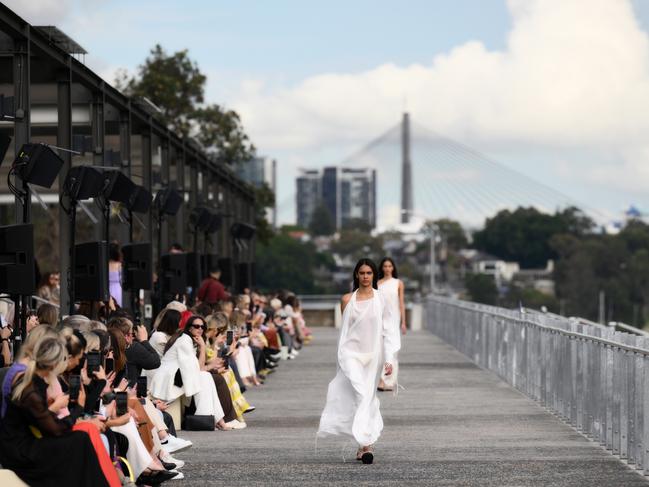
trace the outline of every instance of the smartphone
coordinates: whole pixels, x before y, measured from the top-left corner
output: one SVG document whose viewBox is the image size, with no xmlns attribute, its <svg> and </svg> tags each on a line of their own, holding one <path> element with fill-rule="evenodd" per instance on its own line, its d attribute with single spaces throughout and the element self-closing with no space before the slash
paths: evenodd
<svg viewBox="0 0 649 487">
<path fill-rule="evenodd" d="M 69 380 L 69 388 L 68 392 L 70 401 L 75 402 L 77 401 L 79 396 L 81 384 L 81 380 L 80 375 L 70 375 Z"/>
<path fill-rule="evenodd" d="M 114 371 L 114 359 L 112 358 L 108 358 L 108 356 L 105 360 L 105 365 L 104 367 L 106 374 L 110 374 L 109 373 Z"/>
<path fill-rule="evenodd" d="M 224 366 L 226 369 L 229 368 L 228 359 L 227 354 L 228 356 L 228 350 L 227 346 L 224 346 L 219 349 L 218 353 L 218 357 L 223 359 L 224 361 Z"/>
<path fill-rule="evenodd" d="M 86 361 L 87 365 L 87 373 L 90 378 L 92 378 L 94 372 L 98 372 L 101 364 L 101 353 L 97 351 L 92 351 L 87 353 Z"/>
<path fill-rule="evenodd" d="M 147 396 L 147 377 L 145 376 L 141 376 L 137 378 L 136 393 L 137 397 L 140 398 L 146 398 Z"/>
<path fill-rule="evenodd" d="M 117 416 L 122 416 L 128 412 L 128 400 L 126 391 L 122 391 L 120 392 L 116 392 L 115 394 L 116 408 L 116 412 Z"/>
<path fill-rule="evenodd" d="M 228 330 L 226 336 L 226 345 L 228 346 L 232 345 L 234 338 L 234 331 L 232 330 Z"/>
</svg>

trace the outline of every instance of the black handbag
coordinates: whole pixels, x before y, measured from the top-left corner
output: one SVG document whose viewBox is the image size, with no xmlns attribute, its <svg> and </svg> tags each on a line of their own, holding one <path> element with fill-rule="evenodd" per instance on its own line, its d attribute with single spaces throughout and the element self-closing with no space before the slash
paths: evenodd
<svg viewBox="0 0 649 487">
<path fill-rule="evenodd" d="M 213 415 L 186 415 L 182 429 L 189 431 L 213 431 L 215 428 L 215 419 Z"/>
</svg>

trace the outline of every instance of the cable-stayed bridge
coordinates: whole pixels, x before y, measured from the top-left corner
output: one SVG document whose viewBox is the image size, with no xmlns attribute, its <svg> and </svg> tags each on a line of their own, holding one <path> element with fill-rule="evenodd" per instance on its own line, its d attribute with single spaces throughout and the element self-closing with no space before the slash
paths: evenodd
<svg viewBox="0 0 649 487">
<path fill-rule="evenodd" d="M 603 218 L 600 213 L 569 196 L 464 144 L 429 129 L 411 119 L 406 112 L 402 120 L 338 163 L 342 167 L 369 167 L 377 170 L 377 208 L 380 226 L 384 227 L 399 222 L 406 223 L 412 215 L 421 215 L 429 219 L 450 218 L 471 226 L 481 225 L 485 219 L 504 209 L 514 209 L 520 206 L 531 206 L 548 213 L 571 206 L 577 207 L 597 221 Z M 294 194 L 279 203 L 279 210 L 296 200 Z"/>
</svg>

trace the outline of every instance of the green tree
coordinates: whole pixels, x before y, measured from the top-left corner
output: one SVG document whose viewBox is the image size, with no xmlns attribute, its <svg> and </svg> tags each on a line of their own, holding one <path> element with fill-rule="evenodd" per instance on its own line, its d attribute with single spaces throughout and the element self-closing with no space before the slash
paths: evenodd
<svg viewBox="0 0 649 487">
<path fill-rule="evenodd" d="M 196 62 L 191 59 L 187 50 L 181 50 L 169 55 L 158 43 L 138 68 L 136 76 L 130 77 L 123 70 L 117 75 L 116 86 L 130 96 L 137 97 L 145 97 L 161 109 L 161 113 L 156 115 L 178 135 L 195 137 L 217 161 L 230 164 L 251 159 L 255 154 L 255 149 L 245 132 L 238 114 L 217 104 L 204 105 L 204 95 L 207 78 L 200 70 Z"/>
<path fill-rule="evenodd" d="M 498 291 L 495 283 L 492 277 L 484 274 L 467 274 L 465 282 L 465 286 L 468 294 L 471 301 L 484 304 L 493 305 L 497 304 L 498 295 Z"/>
<path fill-rule="evenodd" d="M 137 68 L 138 75 L 130 78 L 123 71 L 116 82 L 117 86 L 131 96 L 147 98 L 162 110 L 160 116 L 170 127 L 177 134 L 185 136 L 189 135 L 192 127 L 191 119 L 198 106 L 204 102 L 204 88 L 206 81 L 206 77 L 199 69 L 198 65 L 190 59 L 187 50 L 178 51 L 170 55 L 160 45 L 156 44 L 142 65 Z"/>
<path fill-rule="evenodd" d="M 312 236 L 329 236 L 336 232 L 335 225 L 331 213 L 324 203 L 321 203 L 317 205 L 312 214 L 309 224 L 309 231 Z"/>
<path fill-rule="evenodd" d="M 457 251 L 468 246 L 468 241 L 466 233 L 459 222 L 448 219 L 440 219 L 433 222 L 437 228 L 437 233 L 446 244 L 449 250 Z M 431 223 L 426 223 L 428 227 Z"/>
<path fill-rule="evenodd" d="M 368 257 L 372 259 L 377 263 L 384 256 L 383 241 L 381 237 L 373 237 L 371 234 L 355 230 L 342 230 L 338 239 L 331 244 L 331 251 L 337 253 L 342 256 L 350 256 L 354 261 L 364 257 Z"/>
<path fill-rule="evenodd" d="M 495 217 L 487 219 L 484 229 L 474 233 L 474 247 L 506 260 L 518 262 L 522 268 L 533 268 L 544 267 L 549 259 L 555 259 L 558 255 L 550 245 L 550 240 L 554 235 L 563 234 L 572 234 L 580 237 L 586 235 L 593 227 L 592 221 L 575 208 L 570 208 L 554 215 L 544 214 L 533 208 L 517 208 L 513 213 L 508 210 L 500 211 Z"/>
<path fill-rule="evenodd" d="M 303 243 L 284 234 L 280 233 L 273 236 L 267 243 L 258 246 L 256 258 L 257 264 L 257 283 L 260 288 L 267 291 L 273 291 L 281 289 L 289 289 L 294 292 L 307 294 L 320 292 L 315 282 L 314 271 L 326 259 L 319 255 L 314 245 L 309 242 Z"/>
</svg>

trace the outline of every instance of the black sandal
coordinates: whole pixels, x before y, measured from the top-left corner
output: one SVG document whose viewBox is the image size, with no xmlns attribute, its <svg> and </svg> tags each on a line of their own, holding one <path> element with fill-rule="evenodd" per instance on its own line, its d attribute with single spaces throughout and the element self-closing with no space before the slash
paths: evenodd
<svg viewBox="0 0 649 487">
<path fill-rule="evenodd" d="M 365 464 L 372 464 L 373 462 L 373 453 L 370 451 L 366 451 L 362 453 L 361 460 L 364 465 Z"/>
</svg>

